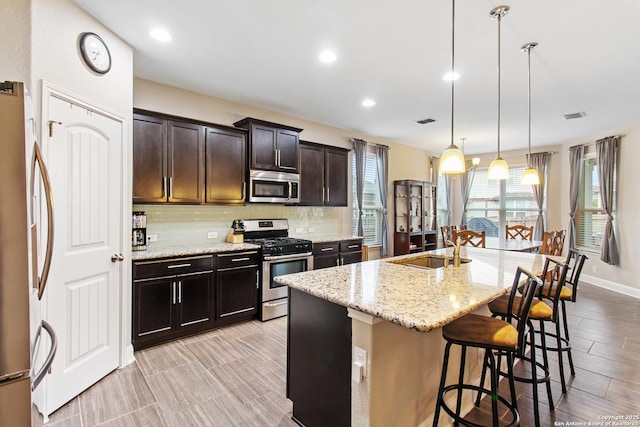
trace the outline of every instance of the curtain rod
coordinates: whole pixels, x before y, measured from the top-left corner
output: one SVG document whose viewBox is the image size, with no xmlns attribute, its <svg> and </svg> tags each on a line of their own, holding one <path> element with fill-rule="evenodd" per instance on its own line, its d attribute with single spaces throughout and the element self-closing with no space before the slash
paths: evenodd
<svg viewBox="0 0 640 427">
<path fill-rule="evenodd" d="M 367 145 L 378 146 L 385 147 L 389 149 L 390 147 L 386 145 L 377 143 L 369 142 L 365 140 L 358 138 L 351 138 L 351 141 L 358 140 L 363 141 L 367 143 Z"/>
<path fill-rule="evenodd" d="M 581 144 L 577 144 L 573 146 L 568 147 L 570 148 L 582 146 L 585 147 L 594 146 L 597 141 L 602 139 L 611 138 L 621 138 L 626 137 L 626 134 L 621 134 L 619 135 L 612 135 L 601 138 L 593 142 Z"/>
</svg>

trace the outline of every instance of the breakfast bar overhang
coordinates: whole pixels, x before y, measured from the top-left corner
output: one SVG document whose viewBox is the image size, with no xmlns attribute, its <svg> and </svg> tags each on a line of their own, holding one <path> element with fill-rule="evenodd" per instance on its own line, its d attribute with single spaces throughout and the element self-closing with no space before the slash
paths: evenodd
<svg viewBox="0 0 640 427">
<path fill-rule="evenodd" d="M 287 375 L 287 395 L 294 402 L 293 417 L 299 424 L 311 427 L 323 425 L 382 426 L 431 426 L 442 365 L 444 343 L 440 327 L 470 312 L 488 314 L 486 304 L 496 297 L 509 291 L 518 265 L 535 273 L 541 271 L 544 261 L 543 255 L 463 247 L 461 251 L 463 262 L 460 267 L 423 267 L 425 257 L 441 258 L 452 251 L 444 249 L 277 277 L 273 280 L 290 287 Z M 467 355 L 466 380 L 479 383 L 482 356 L 479 352 Z M 471 410 L 471 399 L 463 403 L 463 411 Z M 363 361 L 360 352 L 354 357 L 355 348 L 367 352 Z M 441 417 L 440 425 L 449 425 L 448 417 Z M 448 372 L 457 372 L 456 366 L 451 366 Z"/>
</svg>

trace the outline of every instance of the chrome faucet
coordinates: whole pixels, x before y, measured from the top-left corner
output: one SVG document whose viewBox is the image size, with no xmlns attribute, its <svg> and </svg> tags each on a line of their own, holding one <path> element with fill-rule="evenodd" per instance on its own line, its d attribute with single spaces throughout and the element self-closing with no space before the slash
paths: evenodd
<svg viewBox="0 0 640 427">
<path fill-rule="evenodd" d="M 454 263 L 454 267 L 460 267 L 461 262 L 460 255 L 460 250 L 461 242 L 460 237 L 457 237 L 455 244 L 453 241 L 449 240 L 448 239 L 446 243 L 454 248 L 453 259 Z"/>
</svg>

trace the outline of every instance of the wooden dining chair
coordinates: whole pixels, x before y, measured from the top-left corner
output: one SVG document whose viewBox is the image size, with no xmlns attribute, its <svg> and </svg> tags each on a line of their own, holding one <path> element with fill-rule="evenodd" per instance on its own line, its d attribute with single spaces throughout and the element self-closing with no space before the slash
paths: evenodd
<svg viewBox="0 0 640 427">
<path fill-rule="evenodd" d="M 516 225 L 512 226 L 506 225 L 506 239 L 517 239 L 533 241 L 533 235 L 534 227 L 532 226 Z"/>
<path fill-rule="evenodd" d="M 453 231 L 454 231 L 456 227 L 454 226 L 445 225 L 440 227 L 441 231 L 443 246 L 446 247 L 451 246 L 446 242 L 453 241 Z"/>
<path fill-rule="evenodd" d="M 556 230 L 554 231 L 545 231 L 543 234 L 543 241 L 541 249 L 539 254 L 543 254 L 555 256 L 561 256 L 563 252 L 564 242 L 566 234 L 566 230 Z"/>
<path fill-rule="evenodd" d="M 471 246 L 485 248 L 486 240 L 485 231 L 480 232 L 476 232 L 472 230 L 463 230 L 459 231 L 455 230 L 453 232 L 453 241 L 457 242 L 458 238 L 460 238 L 460 243 L 464 246 L 469 245 Z"/>
</svg>

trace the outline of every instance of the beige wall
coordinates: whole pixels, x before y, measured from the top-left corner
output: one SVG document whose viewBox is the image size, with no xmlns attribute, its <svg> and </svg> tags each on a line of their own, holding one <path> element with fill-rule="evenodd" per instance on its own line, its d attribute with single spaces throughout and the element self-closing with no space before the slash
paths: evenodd
<svg viewBox="0 0 640 427">
<path fill-rule="evenodd" d="M 567 166 L 562 168 L 559 180 L 562 184 L 563 189 L 560 207 L 562 225 L 566 230 L 569 220 L 569 197 L 568 184 L 570 177 L 568 147 L 575 145 L 592 143 L 601 138 L 612 135 L 623 135 L 620 145 L 617 182 L 617 204 L 616 217 L 614 222 L 620 257 L 620 266 L 612 266 L 600 261 L 600 253 L 586 253 L 589 257 L 583 271 L 583 276 L 586 281 L 640 297 L 640 265 L 637 257 L 639 252 L 636 243 L 640 238 L 640 230 L 634 222 L 640 210 L 640 193 L 637 182 L 638 169 L 637 160 L 640 156 L 640 122 L 618 129 L 614 129 L 595 135 L 588 139 L 582 139 L 563 145 L 561 152 L 561 163 Z"/>
</svg>

